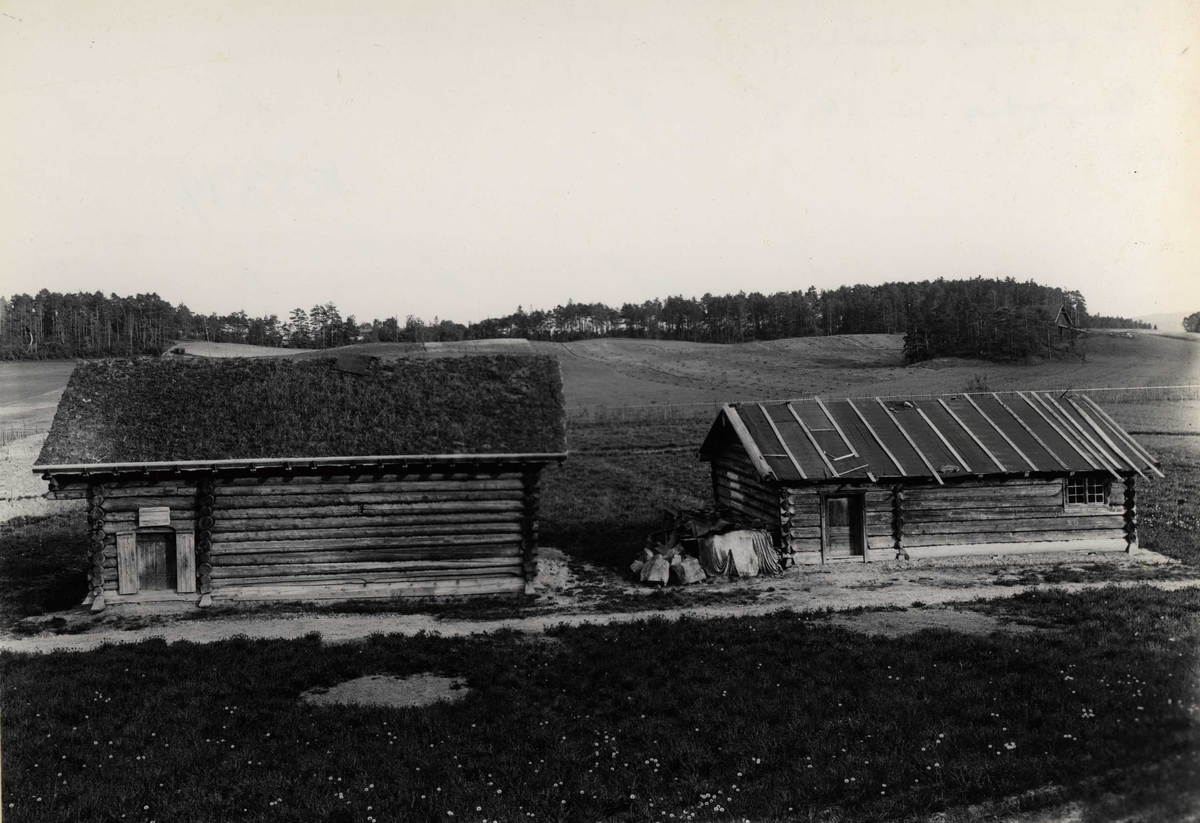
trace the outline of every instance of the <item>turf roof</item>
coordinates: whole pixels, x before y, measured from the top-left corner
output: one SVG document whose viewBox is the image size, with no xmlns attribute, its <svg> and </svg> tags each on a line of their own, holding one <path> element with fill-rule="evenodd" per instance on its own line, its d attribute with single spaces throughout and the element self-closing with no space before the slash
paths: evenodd
<svg viewBox="0 0 1200 823">
<path fill-rule="evenodd" d="M 499 356 L 373 361 L 362 376 L 336 370 L 333 358 L 297 361 L 289 358 L 169 359 L 82 361 L 71 375 L 37 465 L 101 464 L 162 461 L 442 454 L 507 454 L 558 453 L 566 451 L 562 387 L 557 359 L 549 356 Z"/>
</svg>

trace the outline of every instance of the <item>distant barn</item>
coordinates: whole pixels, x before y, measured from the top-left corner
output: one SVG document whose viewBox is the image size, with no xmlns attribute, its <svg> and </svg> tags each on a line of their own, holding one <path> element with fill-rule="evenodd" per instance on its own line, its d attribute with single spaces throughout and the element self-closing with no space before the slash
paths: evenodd
<svg viewBox="0 0 1200 823">
<path fill-rule="evenodd" d="M 302 599 L 513 592 L 530 591 L 536 573 L 539 478 L 544 465 L 565 458 L 565 418 L 558 362 L 544 356 L 477 356 L 404 360 L 261 359 L 96 361 L 79 363 L 70 380 L 35 470 L 49 480 L 52 497 L 87 500 L 91 539 L 89 603 L 97 610 L 112 602 Z"/>
<path fill-rule="evenodd" d="M 872 399 L 734 404 L 723 407 L 699 450 L 701 459 L 711 462 L 715 499 L 775 533 L 785 561 L 792 563 L 821 563 L 837 560 L 874 560 L 1015 552 L 1132 550 L 1137 544 L 1135 479 L 1161 473 L 1158 462 L 1093 401 L 1082 394 L 1021 393 L 955 396 L 911 401 Z"/>
</svg>

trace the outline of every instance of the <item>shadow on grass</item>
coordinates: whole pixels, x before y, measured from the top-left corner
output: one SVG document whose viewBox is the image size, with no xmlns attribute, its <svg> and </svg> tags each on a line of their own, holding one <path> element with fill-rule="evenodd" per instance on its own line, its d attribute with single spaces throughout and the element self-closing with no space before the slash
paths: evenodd
<svg viewBox="0 0 1200 823">
<path fill-rule="evenodd" d="M 41 518 L 19 518 L 0 524 L 0 628 L 9 628 L 23 618 L 68 609 L 79 604 L 87 592 L 87 568 L 88 538 L 85 519 L 81 511 L 66 511 Z"/>
<path fill-rule="evenodd" d="M 704 507 L 712 504 L 709 467 L 689 452 L 575 455 L 564 464 L 547 470 L 544 476 L 540 541 L 595 565 L 625 572 L 650 533 L 661 527 L 663 509 L 670 507 Z"/>
</svg>

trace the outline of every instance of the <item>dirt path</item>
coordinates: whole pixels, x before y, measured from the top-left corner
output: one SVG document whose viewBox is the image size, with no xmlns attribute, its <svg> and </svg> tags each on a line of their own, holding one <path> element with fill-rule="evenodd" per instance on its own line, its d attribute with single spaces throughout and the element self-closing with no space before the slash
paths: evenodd
<svg viewBox="0 0 1200 823">
<path fill-rule="evenodd" d="M 138 642 L 158 637 L 166 641 L 216 642 L 240 636 L 253 639 L 297 639 L 317 631 L 326 643 L 357 641 L 377 633 L 412 635 L 422 632 L 446 636 L 460 636 L 505 630 L 539 634 L 552 627 L 624 623 L 657 618 L 674 621 L 684 618 L 708 619 L 772 613 L 784 609 L 808 611 L 829 609 L 843 612 L 865 606 L 907 608 L 908 613 L 833 615 L 838 624 L 874 633 L 894 635 L 931 627 L 984 633 L 1013 628 L 982 615 L 965 616 L 959 611 L 931 607 L 968 603 L 975 598 L 1011 596 L 1047 585 L 980 586 L 948 588 L 934 583 L 910 582 L 871 592 L 871 597 L 855 597 L 852 591 L 833 587 L 821 592 L 792 591 L 786 596 L 753 603 L 602 613 L 558 612 L 535 616 L 494 620 L 441 619 L 432 615 L 332 615 L 304 613 L 216 617 L 205 620 L 186 620 L 134 630 L 102 629 L 82 634 L 0 638 L 0 652 L 41 653 L 70 650 L 86 651 L 111 643 Z M 1168 590 L 1200 587 L 1200 578 L 1151 581 L 1147 584 Z M 1057 587 L 1073 592 L 1110 585 L 1133 586 L 1139 582 L 1113 583 L 1065 583 Z"/>
</svg>

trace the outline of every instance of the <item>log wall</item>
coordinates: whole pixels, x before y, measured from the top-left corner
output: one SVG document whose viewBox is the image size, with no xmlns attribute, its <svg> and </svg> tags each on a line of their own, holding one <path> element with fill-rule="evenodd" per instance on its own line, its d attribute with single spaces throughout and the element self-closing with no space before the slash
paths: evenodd
<svg viewBox="0 0 1200 823">
<path fill-rule="evenodd" d="M 536 573 L 536 504 L 538 468 L 521 470 L 408 474 L 344 475 L 217 479 L 214 483 L 210 559 L 213 598 L 252 599 L 419 595 L 450 593 L 519 592 Z"/>
<path fill-rule="evenodd" d="M 749 520 L 769 526 L 786 561 L 800 564 L 821 562 L 821 497 L 828 494 L 864 493 L 867 560 L 1066 550 L 1115 551 L 1137 546 L 1134 477 L 1109 478 L 1108 505 L 1065 505 L 1065 477 L 1022 477 L 952 481 L 942 485 L 872 485 L 818 484 L 789 488 L 762 480 L 738 441 L 733 437 L 711 456 L 713 489 L 716 502 L 742 514 Z"/>
<path fill-rule="evenodd" d="M 1064 478 L 1016 478 L 999 482 L 976 480 L 936 486 L 921 486 L 905 488 L 902 548 L 911 558 L 974 553 L 998 553 L 1015 550 L 1058 550 L 1078 548 L 1122 550 L 1126 548 L 1126 485 L 1132 481 L 1110 479 L 1109 505 L 1064 506 Z M 888 518 L 888 513 L 874 513 L 868 500 L 868 522 Z M 891 540 L 878 539 L 879 546 Z M 871 547 L 878 545 L 873 536 Z"/>
<path fill-rule="evenodd" d="M 1072 550 L 1123 550 L 1136 543 L 1136 513 L 1132 478 L 1110 479 L 1109 505 L 1064 506 L 1064 478 L 1016 478 L 1005 480 L 970 480 L 938 485 L 903 485 L 856 487 L 865 497 L 866 560 L 947 556 L 958 554 Z M 797 514 L 791 524 L 792 542 L 790 548 L 795 562 L 820 562 L 820 496 L 855 491 L 855 487 L 828 484 L 790 489 L 790 500 Z"/>
<path fill-rule="evenodd" d="M 138 532 L 138 509 L 165 506 L 170 508 L 170 527 L 178 534 L 193 534 L 196 528 L 195 515 L 196 484 L 175 479 L 163 481 L 107 479 L 87 484 L 85 493 L 89 503 L 88 515 L 92 549 L 87 602 L 94 602 L 99 597 L 108 598 L 110 603 L 118 592 L 117 535 Z M 59 496 L 74 496 L 78 489 L 64 489 Z"/>
<path fill-rule="evenodd" d="M 790 524 L 797 514 L 790 506 L 786 490 L 762 482 L 750 460 L 736 438 L 730 438 L 718 452 L 712 456 L 711 467 L 714 496 L 717 503 L 741 514 L 749 524 L 761 525 L 771 531 L 777 543 L 782 545 L 790 541 Z M 798 516 L 803 517 L 808 513 L 801 511 Z"/>
</svg>

